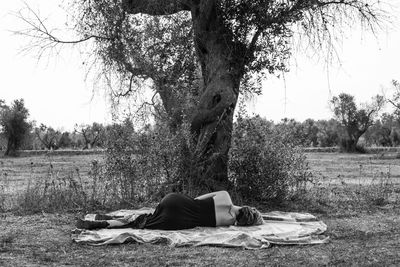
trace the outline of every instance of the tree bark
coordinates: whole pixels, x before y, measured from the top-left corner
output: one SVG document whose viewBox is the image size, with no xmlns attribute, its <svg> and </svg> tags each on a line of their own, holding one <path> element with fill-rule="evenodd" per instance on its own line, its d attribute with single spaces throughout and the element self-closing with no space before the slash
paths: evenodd
<svg viewBox="0 0 400 267">
<path fill-rule="evenodd" d="M 353 152 L 351 153 L 358 152 L 358 150 L 357 145 L 360 138 L 365 132 L 366 130 L 353 129 L 353 131 L 349 131 L 347 132 L 348 138 L 346 145 L 346 148 L 347 152 Z"/>
<path fill-rule="evenodd" d="M 240 65 L 236 63 L 232 54 L 233 47 L 231 35 L 225 28 L 220 16 L 217 15 L 218 10 L 216 5 L 216 0 L 202 1 L 191 9 L 195 41 L 195 45 L 201 66 L 204 87 L 197 110 L 192 119 L 192 131 L 195 135 L 197 144 L 196 149 L 197 166 L 199 175 L 200 182 L 204 183 L 211 190 L 218 190 L 224 188 L 229 184 L 228 179 L 228 154 L 230 146 L 233 122 L 233 113 L 238 99 L 240 78 L 241 78 Z"/>
<path fill-rule="evenodd" d="M 172 131 L 175 131 L 180 124 L 181 126 L 183 119 L 183 107 L 181 102 L 179 102 L 179 98 L 174 90 L 169 87 L 167 81 L 163 84 L 160 83 L 156 85 L 157 87 L 157 91 L 160 96 L 164 108 L 169 118 L 169 125 Z"/>
</svg>

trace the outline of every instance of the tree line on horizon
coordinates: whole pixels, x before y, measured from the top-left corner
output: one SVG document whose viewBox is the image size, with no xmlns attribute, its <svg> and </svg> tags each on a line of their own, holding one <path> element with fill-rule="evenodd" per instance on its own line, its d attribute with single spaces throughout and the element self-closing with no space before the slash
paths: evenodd
<svg viewBox="0 0 400 267">
<path fill-rule="evenodd" d="M 23 99 L 14 100 L 11 105 L 7 105 L 4 100 L 0 100 L 0 150 L 4 150 L 4 155 L 12 156 L 17 155 L 17 150 L 46 150 L 69 149 L 89 149 L 99 147 L 104 147 L 105 141 L 105 133 L 110 126 L 105 126 L 100 123 L 94 122 L 91 124 L 76 124 L 73 131 L 62 131 L 44 124 L 36 125 L 36 122 L 28 120 L 29 116 L 29 112 L 26 107 Z"/>
<path fill-rule="evenodd" d="M 368 104 L 358 107 L 353 96 L 343 93 L 332 98 L 330 102 L 332 107 L 333 117 L 328 120 L 315 120 L 311 118 L 307 119 L 302 122 L 289 118 L 284 118 L 277 123 L 258 116 L 248 117 L 249 122 L 277 132 L 292 143 L 302 147 L 338 147 L 347 152 L 362 152 L 364 146 L 374 146 L 393 147 L 400 146 L 400 110 L 396 105 L 397 101 L 395 97 L 387 101 L 381 96 L 374 97 Z M 28 122 L 29 112 L 24 103 L 24 99 L 14 100 L 10 106 L 6 105 L 4 100 L 0 100 L 0 150 L 4 151 L 4 155 L 15 155 L 18 150 L 46 150 L 69 149 L 83 149 L 107 148 L 107 140 L 111 137 L 115 137 L 112 132 L 116 129 L 133 128 L 133 124 L 128 119 L 121 123 L 106 125 L 98 123 L 76 125 L 73 131 L 62 131 L 43 124 L 36 126 L 34 122 Z M 393 113 L 379 113 L 386 101 L 390 103 L 395 107 Z M 135 130 L 145 135 L 151 134 L 152 126 L 148 125 L 141 130 Z M 396 86 L 397 82 L 392 82 Z"/>
</svg>

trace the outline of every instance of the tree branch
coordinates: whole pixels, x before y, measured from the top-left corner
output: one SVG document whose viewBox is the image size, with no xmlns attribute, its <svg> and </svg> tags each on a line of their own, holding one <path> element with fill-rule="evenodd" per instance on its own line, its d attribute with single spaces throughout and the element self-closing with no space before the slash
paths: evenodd
<svg viewBox="0 0 400 267">
<path fill-rule="evenodd" d="M 395 102 L 390 99 L 388 99 L 386 100 L 396 108 L 400 110 L 400 104 L 395 103 Z"/>
<path fill-rule="evenodd" d="M 181 11 L 190 11 L 191 9 L 190 1 L 186 0 L 161 0 L 163 1 L 155 0 L 123 0 L 122 3 L 123 9 L 127 12 L 131 14 L 136 14 L 141 13 L 151 15 L 169 15 L 177 13 Z"/>
<path fill-rule="evenodd" d="M 346 7 L 351 8 L 358 11 L 362 19 L 365 19 L 370 27 L 373 29 L 374 22 L 376 22 L 379 20 L 377 15 L 374 11 L 374 6 L 359 0 L 310 0 L 297 0 L 292 6 L 286 9 L 282 9 L 281 12 L 277 12 L 274 16 L 267 18 L 266 17 L 265 24 L 267 27 L 274 24 L 283 24 L 289 22 L 293 17 L 302 12 L 306 10 L 312 10 L 324 8 L 328 6 L 342 6 Z"/>
<path fill-rule="evenodd" d="M 38 58 L 39 60 L 44 52 L 48 51 L 53 52 L 58 46 L 60 47 L 63 45 L 74 45 L 86 42 L 91 39 L 112 40 L 109 37 L 92 34 L 85 34 L 83 38 L 73 40 L 69 40 L 61 39 L 54 34 L 54 29 L 50 29 L 46 26 L 45 19 L 41 18 L 38 12 L 34 11 L 30 6 L 26 4 L 25 7 L 28 13 L 27 15 L 23 14 L 21 10 L 14 15 L 28 26 L 27 28 L 22 30 L 12 31 L 14 34 L 24 36 L 32 39 L 29 45 L 21 49 L 21 52 L 27 52 L 34 49 L 38 49 Z"/>
<path fill-rule="evenodd" d="M 244 61 L 243 66 L 248 64 L 252 61 L 254 57 L 254 53 L 256 48 L 256 44 L 258 40 L 264 29 L 260 27 L 259 27 L 253 36 L 245 52 Z"/>
</svg>

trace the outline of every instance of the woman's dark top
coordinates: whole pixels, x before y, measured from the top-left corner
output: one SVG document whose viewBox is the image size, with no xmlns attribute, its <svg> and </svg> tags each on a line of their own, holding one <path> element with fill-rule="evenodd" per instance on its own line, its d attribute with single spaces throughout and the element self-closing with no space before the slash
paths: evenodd
<svg viewBox="0 0 400 267">
<path fill-rule="evenodd" d="M 200 200 L 194 199 L 188 196 L 176 193 L 171 193 L 164 197 L 156 208 L 153 214 L 147 216 L 144 228 L 149 229 L 172 230 L 186 229 L 193 228 L 198 226 L 215 227 L 216 225 L 214 200 L 212 197 Z"/>
</svg>

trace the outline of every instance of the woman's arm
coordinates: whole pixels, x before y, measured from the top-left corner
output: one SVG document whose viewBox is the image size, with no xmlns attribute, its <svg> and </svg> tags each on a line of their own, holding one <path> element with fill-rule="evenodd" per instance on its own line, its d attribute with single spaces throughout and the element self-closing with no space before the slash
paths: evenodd
<svg viewBox="0 0 400 267">
<path fill-rule="evenodd" d="M 201 200 L 206 199 L 212 197 L 213 197 L 220 193 L 221 192 L 225 192 L 223 191 L 219 191 L 217 192 L 213 192 L 199 196 L 194 199 Z"/>
</svg>

